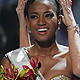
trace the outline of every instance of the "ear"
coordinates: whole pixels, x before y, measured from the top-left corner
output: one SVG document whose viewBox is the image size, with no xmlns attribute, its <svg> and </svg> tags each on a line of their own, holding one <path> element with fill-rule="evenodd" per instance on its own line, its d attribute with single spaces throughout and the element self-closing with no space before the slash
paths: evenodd
<svg viewBox="0 0 80 80">
<path fill-rule="evenodd" d="M 58 18 L 58 28 L 61 24 L 62 18 L 61 14 Z"/>
</svg>

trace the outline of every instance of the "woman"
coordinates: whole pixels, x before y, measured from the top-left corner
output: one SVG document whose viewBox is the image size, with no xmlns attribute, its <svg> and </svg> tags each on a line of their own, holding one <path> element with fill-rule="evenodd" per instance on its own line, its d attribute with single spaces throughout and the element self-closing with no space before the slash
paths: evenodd
<svg viewBox="0 0 80 80">
<path fill-rule="evenodd" d="M 80 57 L 79 59 L 80 52 L 79 47 L 80 40 L 79 35 L 77 31 L 77 25 L 74 18 L 71 8 L 72 1 L 70 0 L 60 0 L 59 3 L 60 3 L 62 7 L 63 13 L 64 16 L 60 16 L 59 13 L 59 11 L 57 3 L 55 0 L 31 0 L 31 3 L 30 0 L 29 0 L 26 5 L 25 12 L 25 16 L 27 16 L 27 25 L 29 28 L 31 32 L 35 39 L 35 44 L 33 46 L 27 47 L 27 49 L 31 58 L 35 59 L 35 56 L 38 56 L 39 58 L 40 63 L 41 61 L 41 66 L 40 71 L 42 75 L 43 75 L 46 80 L 52 80 L 57 79 L 66 80 L 75 79 L 74 75 L 78 77 L 80 76 Z M 56 30 L 61 23 L 61 17 L 62 19 L 62 20 L 67 27 L 68 29 L 68 36 L 69 50 L 67 47 L 57 44 L 55 38 L 56 40 L 55 36 Z M 2 60 L 2 64 L 5 64 L 10 65 L 6 57 Z M 22 23 L 21 22 L 19 23 L 23 25 Z M 26 21 L 24 24 L 26 25 Z M 28 38 L 29 37 L 25 38 L 28 39 Z M 77 78 L 76 80 L 78 80 Z M 29 43 L 28 44 L 29 46 Z"/>
</svg>

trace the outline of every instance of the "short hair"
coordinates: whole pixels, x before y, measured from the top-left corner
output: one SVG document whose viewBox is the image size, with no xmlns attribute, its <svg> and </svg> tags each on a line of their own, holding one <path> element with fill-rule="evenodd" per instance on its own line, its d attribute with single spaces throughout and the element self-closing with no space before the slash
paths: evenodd
<svg viewBox="0 0 80 80">
<path fill-rule="evenodd" d="M 61 13 L 61 7 L 58 0 L 28 0 L 28 2 L 26 4 L 24 12 L 24 16 L 26 16 L 26 14 L 28 18 L 28 14 L 28 13 L 30 5 L 34 2 L 37 1 L 42 2 L 47 1 L 45 2 L 49 2 L 55 6 L 57 15 L 58 17 Z"/>
</svg>

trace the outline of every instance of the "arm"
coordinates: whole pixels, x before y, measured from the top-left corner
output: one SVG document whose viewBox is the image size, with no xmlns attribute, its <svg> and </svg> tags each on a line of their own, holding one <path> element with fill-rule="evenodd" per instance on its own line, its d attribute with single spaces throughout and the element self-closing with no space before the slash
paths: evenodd
<svg viewBox="0 0 80 80">
<path fill-rule="evenodd" d="M 62 16 L 62 19 L 65 25 L 67 26 L 68 30 L 68 37 L 69 51 L 72 64 L 73 74 L 79 77 L 80 77 L 80 38 L 78 33 L 76 29 L 78 29 L 73 27 L 76 26 L 76 22 L 73 15 L 71 8 L 72 1 L 70 0 L 60 0 L 60 4 L 61 4 L 63 11 L 63 15 L 65 16 Z M 73 31 L 73 29 L 74 29 L 74 30 Z"/>
<path fill-rule="evenodd" d="M 4 57 L 1 62 L 1 65 L 5 65 L 6 64 L 9 68 L 10 66 L 10 64 L 7 58 L 5 57 Z"/>
<path fill-rule="evenodd" d="M 79 35 L 76 31 L 70 30 L 68 32 L 68 36 L 69 50 L 72 63 L 73 73 L 78 76 L 80 77 L 80 39 Z"/>
<path fill-rule="evenodd" d="M 30 40 L 28 29 L 27 27 L 26 29 L 27 25 L 26 20 L 24 16 L 24 12 L 25 4 L 28 0 L 23 1 L 25 0 L 18 0 L 18 5 L 16 9 L 17 14 L 18 16 L 20 28 L 20 47 L 27 47 L 31 45 Z"/>
</svg>

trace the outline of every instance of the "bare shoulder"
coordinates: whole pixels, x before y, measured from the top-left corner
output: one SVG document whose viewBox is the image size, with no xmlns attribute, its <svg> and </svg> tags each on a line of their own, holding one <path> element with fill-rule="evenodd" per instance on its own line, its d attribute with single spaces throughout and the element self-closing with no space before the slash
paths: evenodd
<svg viewBox="0 0 80 80">
<path fill-rule="evenodd" d="M 61 53 L 61 55 L 65 55 L 67 60 L 67 63 L 70 67 L 71 63 L 71 60 L 69 52 L 69 47 L 58 44 L 57 44 L 59 49 Z"/>
<path fill-rule="evenodd" d="M 66 56 L 69 52 L 69 48 L 66 46 L 62 46 L 64 45 L 57 44 L 57 46 L 59 50 L 59 54 L 58 54 L 53 57 L 57 58 L 55 57 Z"/>
<path fill-rule="evenodd" d="M 60 51 L 69 51 L 69 47 L 63 45 L 57 44 L 58 47 Z"/>
<path fill-rule="evenodd" d="M 69 47 L 58 44 L 57 44 L 59 49 L 62 54 L 66 54 L 67 56 L 67 58 L 70 62 L 70 56 L 69 51 Z"/>
<path fill-rule="evenodd" d="M 10 66 L 10 64 L 7 58 L 5 57 L 4 56 L 1 62 L 1 65 L 7 64 L 5 65 Z"/>
</svg>

